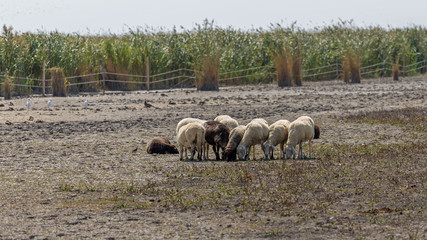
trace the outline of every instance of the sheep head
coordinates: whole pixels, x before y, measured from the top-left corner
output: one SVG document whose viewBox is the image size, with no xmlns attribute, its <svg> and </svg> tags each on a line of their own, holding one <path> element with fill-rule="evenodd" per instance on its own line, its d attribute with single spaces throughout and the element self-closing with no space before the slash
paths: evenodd
<svg viewBox="0 0 427 240">
<path fill-rule="evenodd" d="M 236 149 L 229 148 L 227 147 L 224 151 L 224 155 L 223 155 L 226 161 L 232 161 L 236 160 Z"/>
<path fill-rule="evenodd" d="M 265 156 L 265 160 L 268 160 L 270 155 L 274 150 L 274 146 L 269 142 L 265 142 L 262 146 L 262 148 L 264 152 Z"/>
<path fill-rule="evenodd" d="M 314 139 L 319 139 L 320 137 L 320 129 L 318 125 L 314 125 L 315 134 L 314 135 Z"/>
<path fill-rule="evenodd" d="M 170 146 L 168 150 L 169 153 L 172 154 L 178 154 L 179 152 L 177 148 L 175 147 L 177 146 L 171 145 Z"/>
<path fill-rule="evenodd" d="M 246 150 L 245 146 L 241 145 L 240 144 L 237 148 L 237 153 L 239 160 L 245 160 L 247 153 L 246 155 Z"/>
</svg>

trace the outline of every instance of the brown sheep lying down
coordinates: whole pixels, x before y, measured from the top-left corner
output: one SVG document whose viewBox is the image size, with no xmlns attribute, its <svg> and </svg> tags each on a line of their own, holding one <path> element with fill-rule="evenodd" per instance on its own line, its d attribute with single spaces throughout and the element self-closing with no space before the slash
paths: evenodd
<svg viewBox="0 0 427 240">
<path fill-rule="evenodd" d="M 174 145 L 171 144 L 169 140 L 163 137 L 156 137 L 152 139 L 151 139 L 147 145 L 147 153 L 152 154 L 177 154 L 179 153 L 177 149 Z"/>
</svg>

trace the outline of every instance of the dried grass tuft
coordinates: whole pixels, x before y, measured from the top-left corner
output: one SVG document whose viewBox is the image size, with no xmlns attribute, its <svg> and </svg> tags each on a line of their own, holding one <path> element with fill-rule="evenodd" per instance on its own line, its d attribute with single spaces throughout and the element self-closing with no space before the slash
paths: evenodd
<svg viewBox="0 0 427 240">
<path fill-rule="evenodd" d="M 197 90 L 202 91 L 218 91 L 219 89 L 219 80 L 218 82 L 219 74 L 220 60 L 219 56 L 211 55 L 213 56 L 207 56 L 202 59 L 200 68 L 196 75 L 197 77 L 196 82 L 196 86 Z"/>
<path fill-rule="evenodd" d="M 11 83 L 8 77 L 5 77 L 4 81 L 3 88 L 4 99 L 6 100 L 10 100 L 11 98 L 12 88 Z"/>
<path fill-rule="evenodd" d="M 302 86 L 302 59 L 301 55 L 294 55 L 293 58 L 292 74 L 293 78 L 293 82 L 294 86 Z"/>
<path fill-rule="evenodd" d="M 53 96 L 64 97 L 66 96 L 65 85 L 65 80 L 63 72 L 64 71 L 60 68 L 51 68 L 50 70 L 52 81 L 52 92 Z"/>
<path fill-rule="evenodd" d="M 343 60 L 343 76 L 344 82 L 349 83 L 361 83 L 360 66 L 360 55 L 353 52 L 348 51 L 344 57 Z"/>
<path fill-rule="evenodd" d="M 396 63 L 394 64 L 392 64 L 392 74 L 393 80 L 398 81 L 399 79 L 399 66 L 398 59 L 396 59 Z"/>
<path fill-rule="evenodd" d="M 274 54 L 273 58 L 277 73 L 277 82 L 279 87 L 283 87 L 292 86 L 292 61 L 290 55 L 285 51 L 278 51 L 280 52 Z"/>
</svg>

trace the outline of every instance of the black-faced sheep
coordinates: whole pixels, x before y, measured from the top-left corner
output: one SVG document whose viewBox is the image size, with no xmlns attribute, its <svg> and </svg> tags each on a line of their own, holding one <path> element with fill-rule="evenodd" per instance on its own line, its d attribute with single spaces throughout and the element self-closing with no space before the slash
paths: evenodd
<svg viewBox="0 0 427 240">
<path fill-rule="evenodd" d="M 236 160 L 237 148 L 243 137 L 246 127 L 247 126 L 241 125 L 238 126 L 231 130 L 228 143 L 224 151 L 224 157 L 226 161 L 232 161 Z"/>
<path fill-rule="evenodd" d="M 314 139 L 319 139 L 320 137 L 320 130 L 319 126 L 315 124 L 314 127 L 315 130 Z"/>
<path fill-rule="evenodd" d="M 202 148 L 205 140 L 205 129 L 202 124 L 197 122 L 193 122 L 185 125 L 180 128 L 177 136 L 177 140 L 179 148 L 180 156 L 180 160 L 183 160 L 183 150 L 189 148 L 191 151 L 191 155 L 190 160 L 194 159 L 196 149 L 198 153 L 198 160 L 202 160 L 202 156 L 203 150 Z"/>
<path fill-rule="evenodd" d="M 272 159 L 273 161 L 274 157 L 274 147 L 278 145 L 280 146 L 280 151 L 279 158 L 283 159 L 285 155 L 284 152 L 284 145 L 286 144 L 288 137 L 288 133 L 290 122 L 287 120 L 279 120 L 269 126 L 269 134 L 268 139 L 264 142 L 262 146 L 265 156 L 265 160 Z"/>
<path fill-rule="evenodd" d="M 219 151 L 220 147 L 223 151 L 222 155 L 224 156 L 224 151 L 229 139 L 230 129 L 225 125 L 217 121 L 206 121 L 203 125 L 205 128 L 206 133 L 205 134 L 206 146 L 205 150 L 206 158 L 208 157 L 207 153 L 209 148 L 207 144 L 213 145 L 213 149 L 216 157 L 216 160 L 220 160 Z"/>
<path fill-rule="evenodd" d="M 161 137 L 156 137 L 152 139 L 151 139 L 147 145 L 147 147 L 146 149 L 148 154 L 177 154 L 178 152 L 177 148 L 172 144 L 170 142 L 167 138 Z"/>
<path fill-rule="evenodd" d="M 255 153 L 255 145 L 259 144 L 261 145 L 267 140 L 268 136 L 268 124 L 266 120 L 262 119 L 255 119 L 246 125 L 245 132 L 241 141 L 237 148 L 237 152 L 239 160 L 249 160 L 250 147 L 254 146 L 253 151 L 253 159 L 256 160 Z"/>
<path fill-rule="evenodd" d="M 217 121 L 229 127 L 230 131 L 231 130 L 238 126 L 238 121 L 232 118 L 228 115 L 220 115 L 215 118 L 214 121 Z"/>
<path fill-rule="evenodd" d="M 311 158 L 311 142 L 315 135 L 314 121 L 310 117 L 306 116 L 302 116 L 297 119 L 290 124 L 287 144 L 286 151 L 286 157 L 289 158 L 293 157 L 295 159 L 297 153 L 296 149 L 296 145 L 299 145 L 298 158 L 302 159 L 304 158 L 302 148 L 302 144 L 308 140 L 309 146 L 309 158 Z"/>
</svg>

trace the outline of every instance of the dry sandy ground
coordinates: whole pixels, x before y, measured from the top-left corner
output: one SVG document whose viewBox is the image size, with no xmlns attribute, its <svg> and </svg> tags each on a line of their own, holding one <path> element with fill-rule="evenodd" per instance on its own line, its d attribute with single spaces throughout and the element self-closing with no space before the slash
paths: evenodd
<svg viewBox="0 0 427 240">
<path fill-rule="evenodd" d="M 316 229 L 315 225 L 303 225 L 304 229 L 292 227 L 296 216 L 277 216 L 272 213 L 237 213 L 211 209 L 201 211 L 172 209 L 160 210 L 154 209 L 114 208 L 107 203 L 80 201 L 80 193 L 57 190 L 72 185 L 109 186 L 121 181 L 136 181 L 143 182 L 166 180 L 165 171 L 155 171 L 154 168 L 167 169 L 170 165 L 177 168 L 194 164 L 215 164 L 211 162 L 205 163 L 179 162 L 178 155 L 160 156 L 150 156 L 145 151 L 145 145 L 152 137 L 161 136 L 174 139 L 175 126 L 181 118 L 190 117 L 212 119 L 217 115 L 228 114 L 244 125 L 254 118 L 263 117 L 270 123 L 280 119 L 293 120 L 302 115 L 310 115 L 322 129 L 321 139 L 315 141 L 316 145 L 343 143 L 358 145 L 376 142 L 393 143 L 409 137 L 407 132 L 396 126 L 344 123 L 340 121 L 340 117 L 353 112 L 421 106 L 426 107 L 427 79 L 419 77 L 395 82 L 388 79 L 363 80 L 361 84 L 349 85 L 336 81 L 308 83 L 298 88 L 279 88 L 273 85 L 242 86 L 221 88 L 219 92 L 198 92 L 193 89 L 179 89 L 159 91 L 123 93 L 109 92 L 104 95 L 96 93 L 52 99 L 51 109 L 46 108 L 48 98 L 33 95 L 31 110 L 26 109 L 26 98 L 0 101 L 0 239 L 85 238 L 108 239 L 120 238 L 151 239 L 175 238 L 212 239 L 260 238 L 277 237 L 274 233 L 268 234 L 263 230 L 269 226 L 283 227 L 280 238 L 348 238 L 337 230 L 328 232 L 319 229 L 310 233 L 309 229 Z M 377 230 L 373 236 L 365 229 L 368 238 L 384 237 Z M 84 110 L 83 103 L 87 98 L 90 106 Z M 149 108 L 144 107 L 145 100 L 155 107 Z M 406 238 L 409 236 L 396 234 L 397 238 Z M 424 231 L 417 236 L 426 236 Z"/>
</svg>

